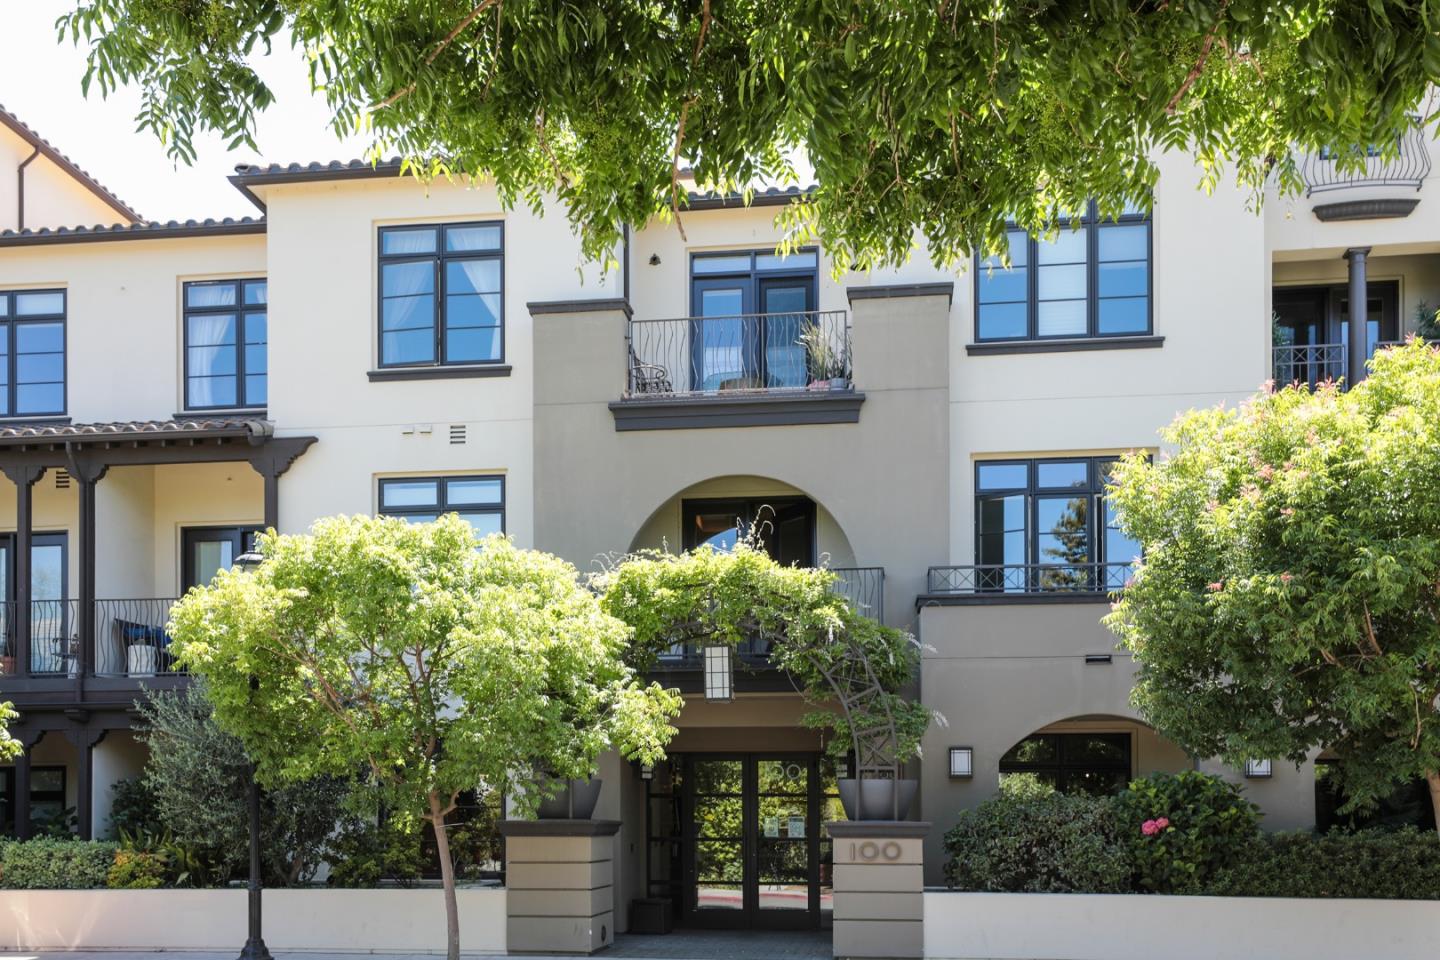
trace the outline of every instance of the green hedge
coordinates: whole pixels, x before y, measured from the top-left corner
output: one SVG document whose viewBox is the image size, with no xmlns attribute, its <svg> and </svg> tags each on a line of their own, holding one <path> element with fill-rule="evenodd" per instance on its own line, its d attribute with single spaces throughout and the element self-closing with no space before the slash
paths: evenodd
<svg viewBox="0 0 1440 960">
<path fill-rule="evenodd" d="M 1303 833 L 1278 833 L 1252 839 L 1232 866 L 1218 874 L 1208 893 L 1226 896 L 1440 900 L 1440 834 L 1407 827 L 1396 831 L 1369 830 L 1353 833 L 1333 832 L 1322 835 Z"/>
<path fill-rule="evenodd" d="M 24 841 L 14 841 L 0 844 L 0 888 L 17 889 L 86 889 L 104 887 L 118 848 L 115 843 L 43 838 Z"/>
<path fill-rule="evenodd" d="M 1264 834 L 1259 831 L 1257 812 L 1229 783 L 1189 771 L 1179 775 L 1158 775 L 1135 781 L 1120 797 L 1104 798 L 1059 795 L 1032 784 L 1003 788 L 1001 794 L 962 814 L 946 836 L 946 877 L 952 889 L 991 892 L 1163 893 L 1222 896 L 1440 900 L 1440 834 L 1418 830 Z"/>
</svg>

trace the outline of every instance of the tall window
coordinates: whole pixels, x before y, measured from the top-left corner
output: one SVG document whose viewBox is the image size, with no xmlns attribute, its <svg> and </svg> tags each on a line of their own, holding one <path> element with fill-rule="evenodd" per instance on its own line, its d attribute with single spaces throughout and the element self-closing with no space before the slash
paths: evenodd
<svg viewBox="0 0 1440 960">
<path fill-rule="evenodd" d="M 264 279 L 193 282 L 185 284 L 186 410 L 265 407 L 268 397 L 268 285 Z"/>
<path fill-rule="evenodd" d="M 1143 335 L 1151 331 L 1151 224 L 1148 216 L 1129 210 L 1116 220 L 1101 220 L 1093 203 L 1079 222 L 1063 222 L 1054 240 L 1038 240 L 1017 229 L 1009 232 L 1009 269 L 996 257 L 978 260 L 976 272 L 976 341 L 1061 339 Z"/>
<path fill-rule="evenodd" d="M 1046 591 L 1104 592 L 1121 588 L 1128 576 L 1129 565 L 1140 553 L 1139 546 L 1119 529 L 1116 513 L 1104 494 L 1113 458 L 1075 458 L 1047 460 L 987 461 L 976 464 L 976 556 L 980 589 L 1013 592 Z"/>
<path fill-rule="evenodd" d="M 503 232 L 501 223 L 490 222 L 380 228 L 379 236 L 380 364 L 384 366 L 496 363 L 503 362 Z"/>
<path fill-rule="evenodd" d="M 433 521 L 443 514 L 454 512 L 469 522 L 479 537 L 505 531 L 505 497 L 504 478 L 500 476 L 452 476 L 380 480 L 379 493 L 381 515 L 397 516 L 416 523 Z"/>
<path fill-rule="evenodd" d="M 818 252 L 810 248 L 782 257 L 769 250 L 695 254 L 691 261 L 691 390 L 713 390 L 765 388 L 803 388 L 813 380 L 849 375 L 843 333 L 823 328 L 816 312 Z M 827 362 L 816 364 L 822 353 Z"/>
<path fill-rule="evenodd" d="M 1018 775 L 1030 776 L 1064 793 L 1102 796 L 1117 793 L 1128 783 L 1131 775 L 1131 736 L 1125 733 L 1075 733 L 1071 734 L 1038 734 L 1025 738 L 1003 755 L 999 765 L 1001 779 Z"/>
<path fill-rule="evenodd" d="M 64 414 L 66 405 L 65 370 L 65 339 L 66 293 L 63 289 L 29 291 L 0 292 L 0 416 L 24 417 Z"/>
</svg>

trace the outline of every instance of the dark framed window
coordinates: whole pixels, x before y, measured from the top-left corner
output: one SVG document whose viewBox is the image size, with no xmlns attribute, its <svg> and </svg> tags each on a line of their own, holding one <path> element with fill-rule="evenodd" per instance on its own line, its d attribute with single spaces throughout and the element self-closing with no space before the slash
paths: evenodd
<svg viewBox="0 0 1440 960">
<path fill-rule="evenodd" d="M 0 417 L 18 417 L 63 415 L 66 410 L 66 331 L 67 292 L 61 288 L 23 291 L 0 291 L 0 390 Z"/>
<path fill-rule="evenodd" d="M 1066 733 L 1062 734 L 1036 734 L 1022 740 L 1002 756 L 999 766 L 1000 776 L 1029 775 L 1061 792 L 1101 796 L 1114 794 L 1123 789 L 1131 778 L 1132 739 L 1129 733 Z"/>
<path fill-rule="evenodd" d="M 807 340 L 822 335 L 832 340 L 831 331 L 819 329 L 818 298 L 818 250 L 806 247 L 783 257 L 771 250 L 700 253 L 691 254 L 691 388 L 704 391 L 755 388 L 803 388 L 813 380 L 829 378 L 835 370 L 817 368 L 815 352 L 807 346 Z M 830 343 L 830 352 L 844 352 L 844 342 Z M 842 364 L 835 368 L 848 375 L 848 365 Z"/>
<path fill-rule="evenodd" d="M 723 553 L 733 550 L 739 541 L 754 535 L 768 554 L 782 565 L 814 566 L 816 557 L 816 504 L 805 496 L 742 499 L 698 499 L 682 501 L 682 545 L 687 551 L 706 544 Z"/>
<path fill-rule="evenodd" d="M 268 400 L 268 283 L 262 279 L 189 282 L 184 285 L 185 409 L 265 408 Z"/>
<path fill-rule="evenodd" d="M 1105 592 L 1123 587 L 1132 562 L 1140 555 L 1139 545 L 1120 530 L 1116 513 L 1104 493 L 1115 458 L 1078 457 L 1049 459 L 980 461 L 975 466 L 977 579 L 980 589 L 1008 592 L 1056 591 Z"/>
<path fill-rule="evenodd" d="M 400 517 L 416 523 L 433 521 L 443 514 L 454 512 L 470 523 L 479 537 L 505 532 L 505 479 L 498 475 L 465 475 L 457 476 L 405 478 L 386 478 L 379 481 L 379 512 L 383 515 Z"/>
<path fill-rule="evenodd" d="M 386 227 L 379 228 L 379 362 L 381 367 L 500 363 L 504 360 L 503 224 L 497 221 Z"/>
<path fill-rule="evenodd" d="M 229 527 L 186 527 L 181 530 L 183 558 L 182 581 L 182 594 L 197 586 L 209 584 L 219 571 L 231 569 L 236 559 L 253 548 L 259 527 L 251 526 L 233 526 Z"/>
<path fill-rule="evenodd" d="M 1054 240 L 1039 240 L 1016 228 L 1009 231 L 1009 268 L 997 257 L 978 259 L 975 272 L 976 342 L 1142 336 L 1152 331 L 1152 224 L 1149 216 L 1130 208 L 1115 220 L 1101 219 L 1093 201 L 1080 221 L 1063 221 Z"/>
<path fill-rule="evenodd" d="M 38 834 L 51 824 L 63 824 L 67 809 L 67 772 L 64 766 L 35 765 L 31 767 L 30 794 L 30 821 L 33 829 L 32 835 Z M 14 836 L 16 832 L 15 816 L 17 803 L 17 785 L 13 766 L 0 768 L 0 836 Z"/>
</svg>

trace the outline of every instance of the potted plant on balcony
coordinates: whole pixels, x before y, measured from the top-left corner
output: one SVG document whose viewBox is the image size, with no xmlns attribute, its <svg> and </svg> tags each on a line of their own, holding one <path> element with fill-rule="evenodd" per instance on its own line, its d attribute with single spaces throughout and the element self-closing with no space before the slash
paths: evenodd
<svg viewBox="0 0 1440 960">
<path fill-rule="evenodd" d="M 833 391 L 841 391 L 850 389 L 850 375 L 848 359 L 842 353 L 836 352 L 831 362 L 828 379 L 829 389 Z"/>
<path fill-rule="evenodd" d="M 831 390 L 831 376 L 837 365 L 838 359 L 832 345 L 822 329 L 817 325 L 808 325 L 796 342 L 805 348 L 808 377 L 807 389 L 814 391 Z M 843 371 L 843 362 L 839 368 Z"/>
<path fill-rule="evenodd" d="M 649 671 L 662 654 L 680 644 L 702 649 L 719 644 L 735 647 L 759 637 L 769 638 L 769 664 L 787 674 L 813 709 L 802 720 L 807 727 L 827 731 L 828 750 L 838 757 L 853 755 L 853 776 L 840 781 L 841 800 L 850 819 L 904 820 L 914 799 L 917 782 L 903 776 L 903 764 L 918 755 L 921 739 L 931 720 L 931 711 L 901 693 L 914 681 L 920 651 L 914 637 L 861 614 L 834 590 L 835 575 L 828 570 L 780 565 L 754 540 L 723 554 L 706 546 L 682 555 L 648 551 L 626 557 L 592 580 L 606 612 L 630 624 L 635 631 L 630 664 L 638 675 Z"/>
</svg>

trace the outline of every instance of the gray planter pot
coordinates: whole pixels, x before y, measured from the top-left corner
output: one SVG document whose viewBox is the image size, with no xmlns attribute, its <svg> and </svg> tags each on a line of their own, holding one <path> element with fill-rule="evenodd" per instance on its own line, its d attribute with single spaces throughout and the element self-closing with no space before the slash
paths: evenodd
<svg viewBox="0 0 1440 960">
<path fill-rule="evenodd" d="M 835 391 L 842 391 L 850 389 L 850 383 L 848 378 L 844 377 L 832 377 L 829 383 L 830 390 Z"/>
<path fill-rule="evenodd" d="M 892 780 L 888 779 L 839 779 L 838 786 L 841 802 L 847 817 L 852 820 L 869 821 L 887 821 L 907 819 L 918 790 L 918 781 L 911 779 Z"/>
<path fill-rule="evenodd" d="M 603 782 L 599 777 L 586 780 L 572 779 L 552 798 L 541 802 L 537 811 L 537 819 L 591 819 L 595 809 Z"/>
</svg>

